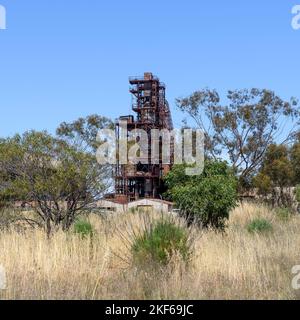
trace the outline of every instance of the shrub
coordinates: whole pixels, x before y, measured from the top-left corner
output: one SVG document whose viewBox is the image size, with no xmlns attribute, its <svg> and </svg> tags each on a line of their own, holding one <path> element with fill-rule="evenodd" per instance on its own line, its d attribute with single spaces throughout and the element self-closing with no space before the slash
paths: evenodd
<svg viewBox="0 0 300 320">
<path fill-rule="evenodd" d="M 92 224 L 89 221 L 85 220 L 77 220 L 74 225 L 74 232 L 79 235 L 83 237 L 81 238 L 92 237 L 94 233 L 94 232 Z"/>
<path fill-rule="evenodd" d="M 0 208 L 0 230 L 8 228 L 12 222 L 13 222 L 16 215 L 12 209 Z"/>
<path fill-rule="evenodd" d="M 277 216 L 282 220 L 289 220 L 292 214 L 290 209 L 288 208 L 277 208 L 276 211 Z"/>
<path fill-rule="evenodd" d="M 271 223 L 267 220 L 262 218 L 258 218 L 253 220 L 247 225 L 247 229 L 249 233 L 263 233 L 272 231 L 273 228 Z"/>
<path fill-rule="evenodd" d="M 261 172 L 259 174 L 253 178 L 253 185 L 258 189 L 258 193 L 265 196 L 269 194 L 272 190 L 272 183 L 271 178 L 267 175 Z"/>
<path fill-rule="evenodd" d="M 142 235 L 136 236 L 132 245 L 132 251 L 135 262 L 141 264 L 145 264 L 153 262 L 156 264 L 166 265 L 174 253 L 179 253 L 182 258 L 186 261 L 188 260 L 190 253 L 190 245 L 188 239 L 188 234 L 187 229 L 171 221 L 167 221 L 162 219 L 157 222 L 153 223 L 144 231 Z"/>
<path fill-rule="evenodd" d="M 175 166 L 171 172 L 166 176 L 166 184 L 168 188 L 168 194 L 180 210 L 189 220 L 196 221 L 204 227 L 212 227 L 218 229 L 224 229 L 225 225 L 225 221 L 229 218 L 229 212 L 237 205 L 237 181 L 230 169 L 225 162 L 218 162 L 206 161 L 203 173 L 198 176 L 189 176 L 185 175 L 185 171 L 186 166 L 183 165 Z"/>
</svg>

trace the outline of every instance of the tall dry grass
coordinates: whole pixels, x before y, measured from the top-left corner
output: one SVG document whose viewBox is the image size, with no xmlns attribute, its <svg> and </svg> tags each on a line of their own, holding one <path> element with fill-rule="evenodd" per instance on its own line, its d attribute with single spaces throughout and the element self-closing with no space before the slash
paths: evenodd
<svg viewBox="0 0 300 320">
<path fill-rule="evenodd" d="M 28 230 L 23 233 L 11 230 L 0 233 L 0 263 L 6 268 L 7 282 L 7 289 L 0 292 L 0 298 L 5 299 L 295 299 L 300 297 L 299 292 L 293 290 L 291 286 L 292 277 L 291 270 L 293 266 L 300 264 L 300 217 L 293 217 L 287 221 L 280 220 L 275 213 L 266 207 L 252 204 L 244 204 L 232 212 L 226 233 L 194 230 L 195 238 L 194 253 L 188 266 L 181 261 L 179 257 L 174 256 L 168 266 L 160 271 L 142 270 L 131 264 L 129 245 L 131 235 L 140 231 L 147 220 L 142 214 L 130 213 L 124 215 L 110 216 L 105 219 L 93 215 L 90 219 L 96 231 L 92 239 L 84 239 L 72 233 L 56 232 L 49 241 L 41 230 Z M 249 221 L 257 217 L 264 217 L 272 222 L 274 229 L 271 234 L 251 234 L 245 229 Z M 151 213 L 152 219 L 159 218 L 159 214 Z"/>
</svg>

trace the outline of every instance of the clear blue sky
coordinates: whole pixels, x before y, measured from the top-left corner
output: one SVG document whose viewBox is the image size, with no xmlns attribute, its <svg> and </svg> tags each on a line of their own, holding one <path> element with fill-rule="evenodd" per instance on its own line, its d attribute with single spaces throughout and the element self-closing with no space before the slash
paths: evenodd
<svg viewBox="0 0 300 320">
<path fill-rule="evenodd" d="M 141 75 L 145 71 L 151 71 L 160 77 L 167 85 L 167 96 L 172 108 L 175 125 L 180 125 L 182 115 L 175 110 L 175 97 L 187 95 L 200 88 L 211 87 L 223 92 L 227 89 L 254 87 L 273 89 L 284 98 L 292 96 L 300 97 L 300 32 L 291 28 L 291 7 L 300 4 L 300 0 L 254 0 L 250 1 L 232 0 L 139 1 L 95 0 L 78 1 L 64 0 L 0 0 L 7 10 L 7 30 L 0 30 L 0 136 L 5 136 L 28 129 L 46 129 L 53 133 L 60 122 L 73 120 L 81 116 L 96 113 L 114 118 L 121 114 L 128 114 L 130 110 L 128 76 Z"/>
</svg>

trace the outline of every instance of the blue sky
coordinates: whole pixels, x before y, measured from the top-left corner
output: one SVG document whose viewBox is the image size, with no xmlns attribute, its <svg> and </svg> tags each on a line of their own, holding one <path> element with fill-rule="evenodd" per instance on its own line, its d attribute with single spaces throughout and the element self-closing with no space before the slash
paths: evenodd
<svg viewBox="0 0 300 320">
<path fill-rule="evenodd" d="M 114 118 L 130 112 L 130 101 L 128 77 L 150 71 L 159 76 L 167 85 L 167 96 L 171 106 L 175 125 L 179 126 L 183 115 L 175 110 L 174 98 L 187 95 L 198 89 L 205 87 L 215 88 L 222 93 L 227 89 L 255 87 L 272 89 L 285 98 L 292 96 L 300 97 L 300 30 L 296 31 L 291 28 L 291 10 L 300 0 L 261 1 L 220 0 L 152 1 L 90 0 L 83 1 L 59 0 L 0 0 L 0 4 L 7 8 L 7 30 L 0 30 L 0 137 L 31 129 L 46 129 L 53 133 L 60 122 L 73 120 L 81 116 L 96 113 Z"/>
</svg>

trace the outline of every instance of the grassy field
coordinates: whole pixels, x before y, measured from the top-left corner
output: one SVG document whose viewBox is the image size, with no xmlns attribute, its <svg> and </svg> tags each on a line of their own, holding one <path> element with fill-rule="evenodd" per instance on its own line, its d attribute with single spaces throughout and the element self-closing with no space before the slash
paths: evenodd
<svg viewBox="0 0 300 320">
<path fill-rule="evenodd" d="M 131 241 L 132 234 L 140 232 L 147 221 L 143 215 L 130 213 L 119 216 L 114 216 L 104 219 L 94 215 L 90 219 L 96 231 L 92 238 L 82 238 L 74 233 L 57 232 L 49 241 L 41 230 L 28 230 L 24 232 L 8 231 L 0 233 L 0 263 L 5 267 L 7 276 L 7 289 L 0 291 L 0 298 L 5 299 L 300 299 L 300 293 L 292 289 L 291 283 L 293 276 L 291 272 L 292 266 L 300 264 L 300 217 L 295 216 L 285 220 L 266 207 L 250 204 L 244 204 L 232 212 L 226 233 L 217 233 L 210 231 L 192 230 L 194 240 L 194 252 L 188 266 L 175 254 L 169 264 L 159 272 L 137 268 L 132 262 L 129 246 Z M 273 229 L 263 233 L 252 233 L 247 230 L 248 223 L 256 218 L 263 218 L 271 222 Z M 151 213 L 152 219 L 160 218 L 158 213 Z"/>
</svg>

